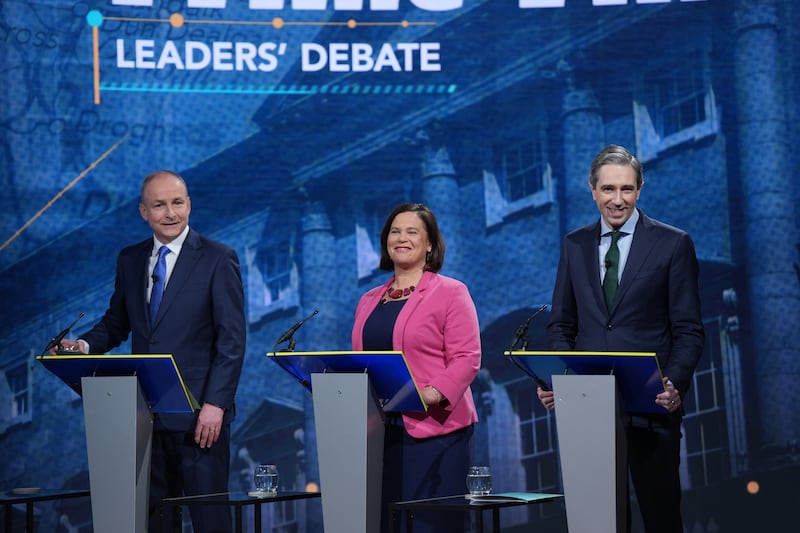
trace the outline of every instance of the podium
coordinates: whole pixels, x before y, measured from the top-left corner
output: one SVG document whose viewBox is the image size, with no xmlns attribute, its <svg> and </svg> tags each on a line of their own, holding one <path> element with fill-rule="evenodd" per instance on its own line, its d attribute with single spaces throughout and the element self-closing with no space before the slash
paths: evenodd
<svg viewBox="0 0 800 533">
<path fill-rule="evenodd" d="M 356 533 L 378 533 L 380 528 L 381 494 L 384 434 L 384 412 L 423 411 L 427 410 L 404 356 L 401 352 L 273 352 L 266 355 L 312 391 L 322 497 L 324 531 Z"/>
<path fill-rule="evenodd" d="M 148 501 L 153 423 L 153 412 L 189 412 L 199 407 L 185 385 L 171 355 L 57 355 L 36 357 L 40 362 L 83 398 L 93 524 L 95 531 L 146 532 L 148 523 Z"/>
<path fill-rule="evenodd" d="M 547 380 L 551 378 L 555 401 L 556 425 L 559 443 L 559 451 L 569 533 L 623 533 L 626 529 L 626 511 L 628 492 L 624 413 L 666 413 L 655 404 L 655 396 L 664 390 L 661 371 L 655 353 L 635 352 L 546 352 L 505 352 L 506 356 L 540 385 L 548 385 Z"/>
</svg>

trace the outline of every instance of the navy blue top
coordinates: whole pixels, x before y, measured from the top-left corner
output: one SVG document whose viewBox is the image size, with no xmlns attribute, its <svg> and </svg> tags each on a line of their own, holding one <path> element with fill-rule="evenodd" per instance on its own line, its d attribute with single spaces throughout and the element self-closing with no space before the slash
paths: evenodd
<svg viewBox="0 0 800 533">
<path fill-rule="evenodd" d="M 393 351 L 393 331 L 396 320 L 406 300 L 390 300 L 377 306 L 365 322 L 363 330 L 363 349 L 366 351 Z"/>
</svg>

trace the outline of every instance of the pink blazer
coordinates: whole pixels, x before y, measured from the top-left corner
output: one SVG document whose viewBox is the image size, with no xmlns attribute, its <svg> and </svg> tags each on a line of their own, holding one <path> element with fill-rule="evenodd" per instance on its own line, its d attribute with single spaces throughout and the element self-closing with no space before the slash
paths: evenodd
<svg viewBox="0 0 800 533">
<path fill-rule="evenodd" d="M 416 384 L 421 389 L 430 385 L 440 391 L 450 402 L 445 407 L 431 406 L 426 413 L 403 413 L 404 424 L 408 433 L 415 438 L 423 438 L 446 434 L 465 427 L 478 420 L 470 386 L 479 371 L 481 360 L 480 329 L 476 310 L 466 286 L 460 281 L 430 272 L 425 272 L 419 284 L 399 313 L 393 332 L 393 348 L 404 353 Z M 363 328 L 367 319 L 379 303 L 386 288 L 393 282 L 393 278 L 383 285 L 372 289 L 362 296 L 357 306 L 352 334 L 352 347 L 354 351 L 363 350 Z"/>
</svg>

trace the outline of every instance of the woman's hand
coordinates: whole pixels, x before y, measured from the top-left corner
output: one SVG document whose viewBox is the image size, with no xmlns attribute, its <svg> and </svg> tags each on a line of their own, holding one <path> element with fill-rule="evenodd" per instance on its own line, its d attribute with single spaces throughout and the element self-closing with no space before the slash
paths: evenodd
<svg viewBox="0 0 800 533">
<path fill-rule="evenodd" d="M 431 386 L 427 386 L 423 388 L 422 393 L 423 399 L 427 405 L 439 405 L 444 401 L 444 397 L 435 387 Z"/>
</svg>

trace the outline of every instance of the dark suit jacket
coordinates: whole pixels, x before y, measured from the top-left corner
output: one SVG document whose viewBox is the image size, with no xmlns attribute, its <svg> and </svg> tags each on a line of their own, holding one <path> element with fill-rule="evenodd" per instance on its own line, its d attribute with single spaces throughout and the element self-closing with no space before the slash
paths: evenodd
<svg viewBox="0 0 800 533">
<path fill-rule="evenodd" d="M 234 400 L 244 358 L 246 333 L 242 279 L 237 255 L 231 248 L 202 236 L 190 228 L 167 285 L 154 328 L 150 328 L 147 296 L 148 262 L 153 246 L 152 238 L 123 249 L 118 256 L 115 286 L 108 309 L 101 320 L 89 331 L 79 337 L 88 342 L 92 353 L 103 354 L 119 345 L 131 334 L 132 354 L 172 354 L 188 388 L 200 404 L 210 403 L 225 409 L 227 422 L 233 418 Z M 190 432 L 194 426 L 196 414 L 161 414 L 156 417 L 156 428 Z"/>
<path fill-rule="evenodd" d="M 692 375 L 703 350 L 704 336 L 698 285 L 698 265 L 692 240 L 685 232 L 647 217 L 641 211 L 612 311 L 607 310 L 600 277 L 598 250 L 601 226 L 599 221 L 569 233 L 564 240 L 553 295 L 552 310 L 548 326 L 549 347 L 554 350 L 656 352 L 664 376 L 669 376 L 683 398 L 690 387 Z"/>
</svg>

